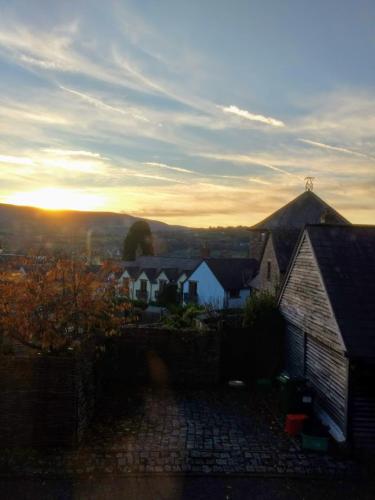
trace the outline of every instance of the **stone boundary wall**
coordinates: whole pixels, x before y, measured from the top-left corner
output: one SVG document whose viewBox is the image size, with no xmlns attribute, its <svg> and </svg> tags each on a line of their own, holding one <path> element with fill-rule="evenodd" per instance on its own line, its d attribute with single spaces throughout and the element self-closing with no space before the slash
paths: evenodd
<svg viewBox="0 0 375 500">
<path fill-rule="evenodd" d="M 8 447 L 74 446 L 79 443 L 93 415 L 95 406 L 95 387 L 94 352 L 93 348 L 77 353 L 54 355 L 45 355 L 21 356 L 4 355 L 0 356 L 0 447 Z"/>
<path fill-rule="evenodd" d="M 205 387 L 218 384 L 220 375 L 220 333 L 216 331 L 202 332 L 194 330 L 190 331 L 171 330 L 144 326 L 124 329 L 121 336 L 113 338 L 107 341 L 106 350 L 106 366 L 104 370 L 109 384 L 122 384 L 126 386 L 151 383 L 157 385 L 191 387 Z"/>
</svg>

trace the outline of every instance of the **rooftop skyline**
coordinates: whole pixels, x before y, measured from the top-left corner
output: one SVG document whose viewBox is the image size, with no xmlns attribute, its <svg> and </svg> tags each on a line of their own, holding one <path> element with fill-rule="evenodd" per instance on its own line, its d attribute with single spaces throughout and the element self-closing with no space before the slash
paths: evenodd
<svg viewBox="0 0 375 500">
<path fill-rule="evenodd" d="M 304 190 L 304 177 L 315 176 L 315 192 L 353 223 L 374 223 L 375 213 L 375 70 L 374 66 L 375 32 L 375 5 L 371 0 L 293 1 L 190 1 L 68 1 L 61 2 L 0 0 L 0 202 L 55 208 L 115 211 L 190 226 L 255 224 Z"/>
</svg>

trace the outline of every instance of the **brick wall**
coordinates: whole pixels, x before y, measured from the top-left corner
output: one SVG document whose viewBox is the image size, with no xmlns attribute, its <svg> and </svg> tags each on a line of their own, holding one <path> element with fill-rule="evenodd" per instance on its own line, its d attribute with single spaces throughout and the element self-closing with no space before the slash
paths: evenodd
<svg viewBox="0 0 375 500">
<path fill-rule="evenodd" d="M 104 371 L 107 378 L 107 383 L 127 386 L 145 383 L 190 387 L 201 387 L 213 385 L 219 382 L 220 360 L 220 336 L 219 332 L 179 331 L 148 327 L 126 328 L 120 337 L 114 337 L 107 342 L 106 361 Z"/>
<path fill-rule="evenodd" d="M 54 356 L 50 355 L 24 356 L 0 355 L 0 446 L 4 447 L 15 446 L 19 447 L 60 446 L 74 446 L 80 441 L 93 414 L 95 403 L 95 393 L 93 351 L 88 349 L 78 354 Z"/>
</svg>

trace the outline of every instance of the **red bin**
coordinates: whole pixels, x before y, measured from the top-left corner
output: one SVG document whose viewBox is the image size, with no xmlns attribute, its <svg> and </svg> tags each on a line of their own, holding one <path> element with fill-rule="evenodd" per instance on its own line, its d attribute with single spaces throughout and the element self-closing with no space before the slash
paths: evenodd
<svg viewBox="0 0 375 500">
<path fill-rule="evenodd" d="M 303 428 L 304 421 L 308 418 L 307 415 L 303 414 L 288 414 L 286 417 L 285 426 L 284 431 L 288 434 L 292 436 L 296 436 L 302 432 Z"/>
</svg>

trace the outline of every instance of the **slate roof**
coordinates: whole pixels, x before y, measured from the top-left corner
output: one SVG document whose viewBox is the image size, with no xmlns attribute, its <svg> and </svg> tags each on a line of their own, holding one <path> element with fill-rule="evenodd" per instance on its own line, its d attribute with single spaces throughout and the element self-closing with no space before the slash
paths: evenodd
<svg viewBox="0 0 375 500">
<path fill-rule="evenodd" d="M 175 268 L 170 268 L 172 269 L 163 269 L 163 270 L 167 277 L 170 282 L 176 282 L 178 278 L 181 274 L 181 272 L 179 269 Z"/>
<path fill-rule="evenodd" d="M 258 268 L 258 263 L 255 259 L 237 258 L 210 258 L 205 260 L 206 263 L 225 290 L 238 290 L 248 288 L 250 280 L 253 278 Z"/>
<path fill-rule="evenodd" d="M 158 269 L 154 268 L 142 268 L 139 270 L 138 277 L 144 272 L 151 283 L 156 281 L 156 278 L 159 273 L 158 274 Z"/>
<path fill-rule="evenodd" d="M 340 329 L 349 357 L 375 359 L 375 226 L 344 226 L 314 225 L 306 227 L 336 319 Z"/>
<path fill-rule="evenodd" d="M 127 271 L 130 277 L 130 278 L 135 279 L 138 277 L 140 269 L 139 268 L 139 267 L 134 266 L 136 267 L 126 267 L 126 271 Z"/>
<path fill-rule="evenodd" d="M 323 216 L 326 223 L 335 224 L 350 224 L 347 220 L 312 191 L 305 191 L 294 199 L 251 228 L 258 230 L 272 230 L 276 228 L 284 227 L 297 229 L 301 229 L 307 224 L 320 224 Z"/>
<path fill-rule="evenodd" d="M 271 236 L 275 253 L 278 263 L 279 269 L 282 274 L 286 272 L 295 247 L 298 241 L 301 231 L 302 230 L 296 229 L 277 228 L 272 231 Z"/>
<path fill-rule="evenodd" d="M 188 258 L 170 257 L 148 256 L 139 256 L 136 260 L 132 261 L 122 261 L 121 264 L 123 268 L 127 269 L 131 267 L 148 268 L 154 268 L 159 270 L 166 269 L 193 270 L 199 263 L 203 259 Z"/>
<path fill-rule="evenodd" d="M 169 257 L 149 256 L 141 256 L 133 261 L 122 261 L 121 266 L 123 270 L 128 272 L 132 279 L 137 279 L 143 271 L 144 271 L 150 281 L 154 282 L 159 274 L 164 271 L 170 281 L 175 282 L 184 271 L 188 274 L 203 260 L 201 259 Z"/>
</svg>

